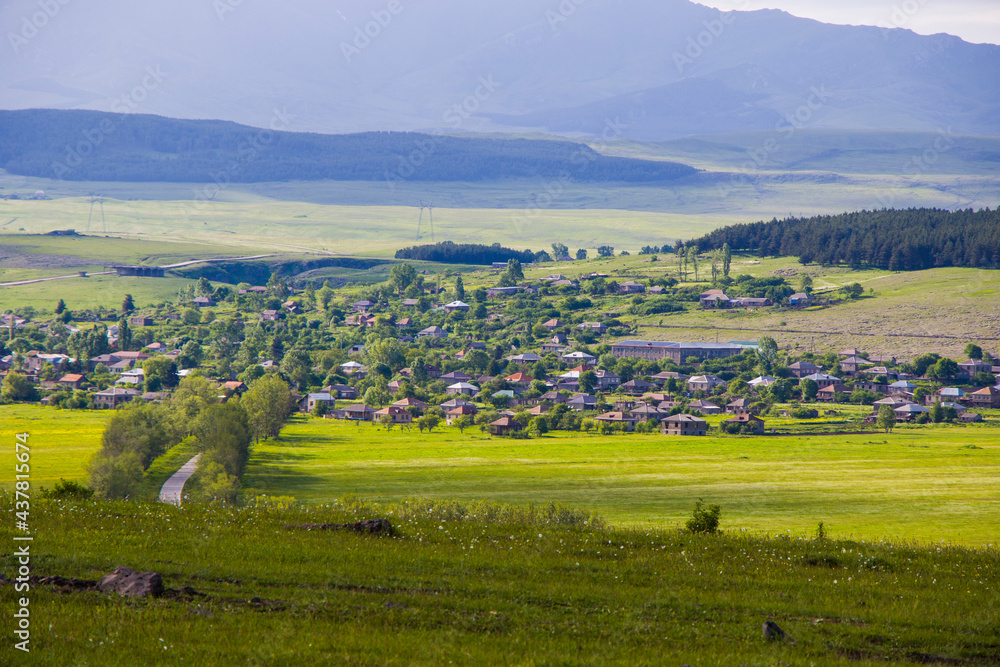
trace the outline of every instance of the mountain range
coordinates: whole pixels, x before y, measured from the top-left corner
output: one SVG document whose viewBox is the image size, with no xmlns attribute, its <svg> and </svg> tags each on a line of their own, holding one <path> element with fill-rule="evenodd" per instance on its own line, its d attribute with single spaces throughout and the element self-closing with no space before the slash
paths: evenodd
<svg viewBox="0 0 1000 667">
<path fill-rule="evenodd" d="M 959 134 L 1000 135 L 1000 46 L 968 43 L 950 35 L 921 36 L 903 29 L 830 25 L 771 10 L 726 13 L 684 0 L 500 0 L 468 1 L 356 0 L 349 5 L 316 0 L 258 3 L 233 0 L 179 0 L 158 4 L 111 0 L 94 3 L 59 3 L 55 15 L 31 31 L 35 0 L 13 0 L 0 7 L 1 24 L 15 27 L 0 58 L 0 105 L 11 110 L 38 107 L 148 113 L 188 119 L 218 118 L 265 128 L 281 115 L 288 130 L 332 133 L 374 131 L 538 131 L 593 138 L 663 140 L 699 134 L 788 128 L 867 130 L 949 131 Z"/>
</svg>

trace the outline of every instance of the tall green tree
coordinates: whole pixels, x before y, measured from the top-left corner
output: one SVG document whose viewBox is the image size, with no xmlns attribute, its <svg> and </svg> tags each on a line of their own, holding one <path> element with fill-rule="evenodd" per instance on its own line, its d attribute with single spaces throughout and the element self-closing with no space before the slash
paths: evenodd
<svg viewBox="0 0 1000 667">
<path fill-rule="evenodd" d="M 390 281 L 395 288 L 398 294 L 402 294 L 417 278 L 417 273 L 414 267 L 409 264 L 404 263 L 394 265 L 390 271 Z"/>
<path fill-rule="evenodd" d="M 455 288 L 455 298 L 460 301 L 464 301 L 465 297 L 465 290 L 463 280 L 460 275 L 456 277 Z"/>
<path fill-rule="evenodd" d="M 730 273 L 732 257 L 731 250 L 728 243 L 724 243 L 722 250 L 722 268 L 724 277 L 729 277 Z"/>
<path fill-rule="evenodd" d="M 884 429 L 886 433 L 891 432 L 895 425 L 895 414 L 892 408 L 887 405 L 881 405 L 877 415 L 876 423 L 877 427 Z"/>
<path fill-rule="evenodd" d="M 133 296 L 130 294 L 126 294 L 123 300 L 122 305 L 122 310 L 123 314 L 129 314 L 135 310 L 135 306 Z"/>
<path fill-rule="evenodd" d="M 269 437 L 278 438 L 282 426 L 292 411 L 290 388 L 287 383 L 275 374 L 267 374 L 255 381 L 241 399 L 241 403 L 247 414 L 251 431 L 255 440 Z"/>
</svg>

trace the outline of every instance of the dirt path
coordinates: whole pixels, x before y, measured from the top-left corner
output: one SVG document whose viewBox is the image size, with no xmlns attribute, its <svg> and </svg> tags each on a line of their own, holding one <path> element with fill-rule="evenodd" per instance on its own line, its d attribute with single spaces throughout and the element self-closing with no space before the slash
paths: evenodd
<svg viewBox="0 0 1000 667">
<path fill-rule="evenodd" d="M 77 273 L 70 275 L 57 276 L 19 281 L 0 283 L 0 287 L 8 287 L 32 284 L 48 281 L 60 280 L 64 279 L 88 277 L 100 275 L 107 275 L 114 274 L 116 271 L 107 271 L 105 272 L 101 272 L 87 273 L 86 276 L 81 276 Z"/>
<path fill-rule="evenodd" d="M 160 502 L 172 504 L 180 506 L 181 502 L 183 488 L 187 480 L 195 472 L 201 453 L 191 459 L 165 482 L 161 490 L 159 498 Z"/>
</svg>

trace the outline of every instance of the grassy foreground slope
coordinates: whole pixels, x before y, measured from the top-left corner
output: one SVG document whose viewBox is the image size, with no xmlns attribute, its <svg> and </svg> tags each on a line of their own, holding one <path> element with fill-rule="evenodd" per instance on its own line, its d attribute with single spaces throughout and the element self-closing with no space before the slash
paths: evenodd
<svg viewBox="0 0 1000 667">
<path fill-rule="evenodd" d="M 540 439 L 514 440 L 484 436 L 476 430 L 443 429 L 429 434 L 333 421 L 299 418 L 284 428 L 281 439 L 255 445 L 244 483 L 253 492 L 327 504 L 347 494 L 384 501 L 396 501 L 414 496 L 465 500 L 482 499 L 516 504 L 559 502 L 597 512 L 618 524 L 664 527 L 680 525 L 697 498 L 722 505 L 728 526 L 756 533 L 806 535 L 822 520 L 834 536 L 879 539 L 886 537 L 973 545 L 1000 544 L 1000 495 L 996 494 L 1000 470 L 1000 429 L 993 427 L 904 427 L 889 435 L 676 438 L 659 435 L 606 436 L 553 432 Z"/>
<path fill-rule="evenodd" d="M 201 594 L 133 601 L 94 592 L 61 593 L 45 585 L 31 588 L 31 654 L 16 654 L 9 639 L 0 644 L 0 664 L 200 665 L 359 664 L 767 665 L 771 664 L 838 665 L 996 664 L 1000 657 L 1000 615 L 997 608 L 1000 562 L 996 549 L 920 548 L 897 544 L 693 535 L 676 531 L 595 529 L 570 513 L 506 511 L 480 504 L 465 507 L 420 503 L 373 507 L 351 502 L 311 508 L 222 510 L 198 506 L 36 502 L 32 508 L 34 573 L 95 580 L 119 564 L 162 573 L 166 588 L 192 587 Z M 345 532 L 309 531 L 294 527 L 306 522 L 339 522 L 387 515 L 398 531 L 394 537 L 367 537 Z M 796 641 L 770 644 L 760 637 L 763 621 L 774 620 Z M 15 577 L 15 557 L 0 555 L 0 572 Z M 0 598 L 9 610 L 15 593 L 10 585 L 0 585 Z M 2 523 L 0 538 L 10 544 L 12 521 Z"/>
</svg>

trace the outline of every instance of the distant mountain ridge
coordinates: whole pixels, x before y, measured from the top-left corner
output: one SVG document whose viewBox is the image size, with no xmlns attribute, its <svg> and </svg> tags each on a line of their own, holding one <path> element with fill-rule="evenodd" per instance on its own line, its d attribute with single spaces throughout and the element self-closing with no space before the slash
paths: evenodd
<svg viewBox="0 0 1000 667">
<path fill-rule="evenodd" d="M 276 109 L 289 116 L 288 130 L 334 132 L 393 131 L 546 131 L 595 137 L 657 140 L 734 131 L 770 130 L 790 116 L 812 129 L 895 130 L 1000 136 L 1000 46 L 970 44 L 950 35 L 920 36 L 906 30 L 830 25 L 771 10 L 726 13 L 685 0 L 574 0 L 543 2 L 536 0 L 442 0 L 420 4 L 399 0 L 390 13 L 384 0 L 356 0 L 339 7 L 321 0 L 290 0 L 286 3 L 208 3 L 203 0 L 177 0 L 159 5 L 110 0 L 100 3 L 65 3 L 50 24 L 5 57 L 0 73 L 0 104 L 8 108 L 55 108 L 120 109 L 183 118 L 223 118 L 255 126 L 267 126 Z M 13 0 L 0 7 L 0 22 L 13 26 L 37 10 L 36 0 Z M 815 89 L 830 92 L 819 105 L 809 99 Z"/>
<path fill-rule="evenodd" d="M 179 120 L 150 115 L 54 110 L 0 111 L 0 167 L 13 174 L 79 181 L 215 183 L 219 185 L 300 180 L 385 181 L 389 188 L 402 181 L 473 181 L 536 178 L 557 179 L 561 181 L 642 183 L 671 181 L 697 172 L 681 163 L 602 156 L 584 144 L 565 141 L 475 138 L 393 132 L 329 135 L 252 128 L 227 121 Z"/>
</svg>

